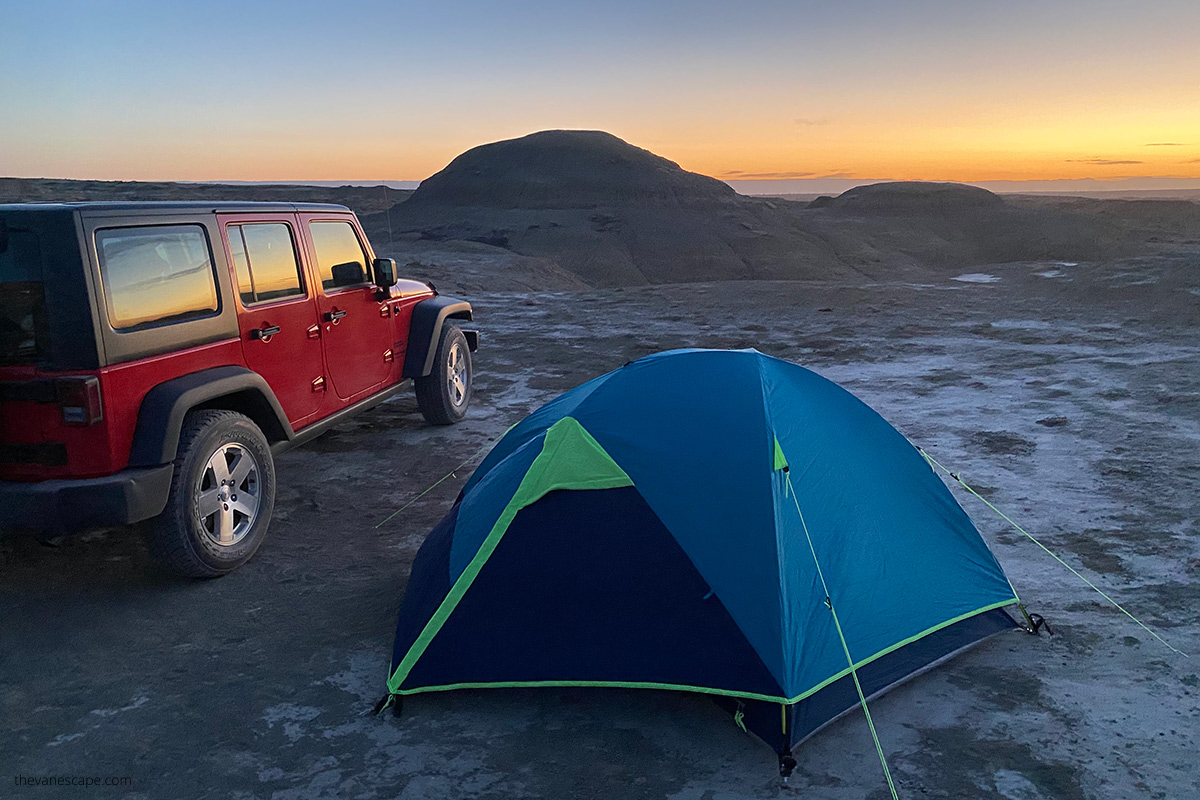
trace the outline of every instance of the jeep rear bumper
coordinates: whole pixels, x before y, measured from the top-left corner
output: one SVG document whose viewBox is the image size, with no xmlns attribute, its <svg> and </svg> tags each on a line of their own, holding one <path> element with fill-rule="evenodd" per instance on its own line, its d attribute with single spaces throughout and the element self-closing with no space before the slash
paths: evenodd
<svg viewBox="0 0 1200 800">
<path fill-rule="evenodd" d="M 0 529 L 24 529 L 60 533 L 97 527 L 131 524 L 156 516 L 165 508 L 173 474 L 173 464 L 168 464 L 155 467 L 126 470 L 106 477 L 87 479 L 59 479 L 36 482 L 0 481 Z"/>
</svg>

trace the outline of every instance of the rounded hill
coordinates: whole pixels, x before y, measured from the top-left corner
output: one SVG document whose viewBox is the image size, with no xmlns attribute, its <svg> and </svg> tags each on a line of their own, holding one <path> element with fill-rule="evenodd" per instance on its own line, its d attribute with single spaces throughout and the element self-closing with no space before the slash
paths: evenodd
<svg viewBox="0 0 1200 800">
<path fill-rule="evenodd" d="M 891 212 L 902 213 L 950 213 L 970 209 L 993 208 L 1004 205 L 1004 201 L 997 195 L 985 189 L 960 183 L 910 181 L 871 184 L 852 188 L 830 201 L 826 206 L 849 211 Z"/>
<path fill-rule="evenodd" d="M 426 205 L 436 206 L 541 209 L 616 207 L 639 205 L 700 207 L 736 202 L 737 195 L 729 185 L 715 179 L 686 171 L 677 164 L 605 132 L 578 130 L 551 130 L 476 147 L 455 158 L 446 168 L 422 182 L 410 200 L 414 208 Z"/>
</svg>

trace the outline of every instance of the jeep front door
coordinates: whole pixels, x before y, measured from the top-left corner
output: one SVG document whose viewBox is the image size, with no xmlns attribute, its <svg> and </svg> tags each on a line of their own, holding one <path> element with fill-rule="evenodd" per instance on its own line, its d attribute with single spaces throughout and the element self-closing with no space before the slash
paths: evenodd
<svg viewBox="0 0 1200 800">
<path fill-rule="evenodd" d="M 324 218 L 313 214 L 300 215 L 307 227 L 319 291 L 318 302 L 322 335 L 329 375 L 338 399 L 354 401 L 382 387 L 394 370 L 392 331 L 389 307 L 377 298 L 377 292 L 371 281 L 367 251 L 360 233 L 349 220 Z"/>
<path fill-rule="evenodd" d="M 237 288 L 238 318 L 243 351 L 247 366 L 267 381 L 293 427 L 300 428 L 319 412 L 325 396 L 324 375 L 316 291 L 305 278 L 298 253 L 298 219 L 292 214 L 259 214 L 255 215 L 220 215 Z"/>
</svg>

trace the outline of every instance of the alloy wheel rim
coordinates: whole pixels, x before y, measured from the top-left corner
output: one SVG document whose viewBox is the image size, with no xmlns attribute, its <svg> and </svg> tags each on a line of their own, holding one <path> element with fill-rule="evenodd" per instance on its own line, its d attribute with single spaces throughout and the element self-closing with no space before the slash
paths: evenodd
<svg viewBox="0 0 1200 800">
<path fill-rule="evenodd" d="M 451 403 L 456 407 L 462 406 L 466 400 L 469 379 L 467 373 L 467 364 L 459 342 L 455 342 L 450 348 L 447 358 L 447 386 Z"/>
<path fill-rule="evenodd" d="M 220 447 L 208 458 L 201 476 L 197 504 L 201 528 L 212 543 L 222 547 L 237 545 L 250 531 L 258 515 L 261 486 L 259 464 L 251 452 L 241 444 L 231 443 Z"/>
</svg>

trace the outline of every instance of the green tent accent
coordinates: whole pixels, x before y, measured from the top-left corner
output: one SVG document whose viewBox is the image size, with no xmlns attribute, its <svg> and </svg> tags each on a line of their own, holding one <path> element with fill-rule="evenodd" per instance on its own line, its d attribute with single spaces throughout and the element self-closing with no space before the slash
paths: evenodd
<svg viewBox="0 0 1200 800">
<path fill-rule="evenodd" d="M 779 470 L 788 467 L 788 463 L 777 437 L 774 441 L 774 459 L 773 470 Z"/>
<path fill-rule="evenodd" d="M 563 489 L 605 489 L 632 486 L 633 482 L 625 472 L 575 419 L 569 416 L 561 419 L 547 430 L 542 450 L 532 464 L 497 524 L 506 528 L 505 515 L 515 516 L 516 512 L 534 502 L 551 491 Z"/>
<path fill-rule="evenodd" d="M 412 668 L 449 617 L 497 546 L 518 512 L 554 490 L 598 490 L 633 486 L 633 481 L 584 428 L 573 417 L 564 417 L 547 429 L 541 450 L 475 555 L 399 665 L 394 670 L 388 682 L 389 690 L 396 693 Z"/>
</svg>

